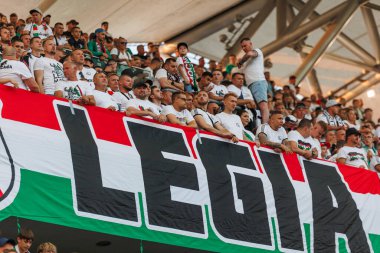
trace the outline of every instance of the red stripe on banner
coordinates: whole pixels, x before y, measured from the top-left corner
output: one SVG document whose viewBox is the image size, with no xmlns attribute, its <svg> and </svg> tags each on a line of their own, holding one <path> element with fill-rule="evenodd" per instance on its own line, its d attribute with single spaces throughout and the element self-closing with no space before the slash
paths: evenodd
<svg viewBox="0 0 380 253">
<path fill-rule="evenodd" d="M 0 190 L 0 199 L 3 195 L 3 193 L 1 189 Z"/>
<path fill-rule="evenodd" d="M 53 102 L 58 99 L 49 95 L 36 94 L 31 92 L 2 85 L 0 85 L 0 98 L 3 103 L 3 107 L 1 113 L 3 118 L 43 127 L 59 131 L 61 130 L 58 121 L 58 117 L 55 112 Z M 123 121 L 124 114 L 116 112 L 112 112 L 98 107 L 91 106 L 87 106 L 88 113 L 94 129 L 97 138 L 119 144 L 131 146 L 130 138 L 127 133 Z M 366 170 L 343 165 L 339 164 L 338 167 L 340 171 L 352 192 L 364 194 L 380 194 L 380 182 L 377 173 Z M 284 154 L 284 160 L 287 166 L 292 179 L 301 182 L 305 182 L 305 178 L 296 154 L 288 155 Z M 196 133 L 195 129 L 180 126 L 167 123 L 163 124 L 183 130 L 192 153 L 193 157 L 197 159 L 192 142 Z M 258 161 L 256 153 L 252 152 L 255 160 Z M 263 173 L 263 169 L 258 162 L 260 172 Z M 249 143 L 252 151 L 255 144 Z M 158 123 L 152 120 L 143 119 L 147 121 Z M 57 100 L 67 101 L 62 98 Z M 0 196 L 4 194 L 0 190 Z M 139 117 L 132 117 L 137 118 L 142 119 Z M 213 135 L 211 133 L 206 134 Z"/>
<path fill-rule="evenodd" d="M 20 89 L 16 89 L 8 86 L 0 85 L 0 98 L 3 102 L 2 117 L 8 119 L 22 122 L 56 130 L 60 130 L 60 127 L 54 111 L 53 103 L 54 97 L 40 94 L 33 93 L 25 90 Z"/>
<path fill-rule="evenodd" d="M 300 163 L 296 154 L 286 155 L 288 154 L 283 153 L 284 160 L 288 169 L 289 173 L 293 180 L 303 182 L 305 182 L 304 174 L 303 173 Z"/>
<path fill-rule="evenodd" d="M 380 180 L 376 172 L 371 171 L 363 169 L 340 164 L 338 164 L 339 171 L 340 171 L 352 192 L 360 193 L 365 194 L 376 194 L 380 195 Z"/>
<path fill-rule="evenodd" d="M 256 145 L 255 143 L 249 142 L 245 142 L 248 143 L 251 148 L 252 153 L 259 170 L 262 175 L 264 170 L 261 166 L 261 163 L 259 161 L 257 153 L 256 153 L 254 148 Z"/>
<path fill-rule="evenodd" d="M 124 123 L 123 124 L 123 119 L 125 115 L 124 113 L 116 112 L 109 111 L 109 110 L 93 106 L 86 107 L 89 114 L 90 118 L 96 137 L 99 139 L 117 143 L 124 145 L 131 146 L 131 142 L 127 134 Z"/>
</svg>

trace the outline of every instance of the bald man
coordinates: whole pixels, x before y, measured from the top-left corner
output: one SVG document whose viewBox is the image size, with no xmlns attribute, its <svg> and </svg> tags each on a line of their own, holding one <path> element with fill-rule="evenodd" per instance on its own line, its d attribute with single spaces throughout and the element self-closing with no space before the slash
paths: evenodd
<svg viewBox="0 0 380 253">
<path fill-rule="evenodd" d="M 39 93 L 40 89 L 26 65 L 21 62 L 17 60 L 16 51 L 15 47 L 8 47 L 4 48 L 3 55 L 3 59 L 0 63 L 0 83 L 4 83 L 6 85 L 16 87 L 23 89 L 28 90 Z"/>
<path fill-rule="evenodd" d="M 95 105 L 95 100 L 93 94 L 93 89 L 88 82 L 84 81 L 78 81 L 77 74 L 78 68 L 76 63 L 67 61 L 63 65 L 63 70 L 64 74 L 67 79 L 66 81 L 58 81 L 55 87 L 55 91 L 54 95 L 57 97 L 76 101 L 81 104 L 90 105 Z"/>
</svg>

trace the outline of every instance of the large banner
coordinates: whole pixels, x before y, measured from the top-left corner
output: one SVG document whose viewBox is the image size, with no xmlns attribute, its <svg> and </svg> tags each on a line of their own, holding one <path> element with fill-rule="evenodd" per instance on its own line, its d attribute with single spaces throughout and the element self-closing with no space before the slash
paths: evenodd
<svg viewBox="0 0 380 253">
<path fill-rule="evenodd" d="M 257 147 L 244 141 L 235 144 L 202 131 L 198 135 L 195 130 L 136 118 L 94 107 L 82 107 L 76 104 L 72 111 L 67 101 L 0 85 L 0 221 L 13 216 L 120 236 L 217 252 L 361 252 L 380 252 L 380 181 L 376 174 L 370 171 L 319 160 L 306 160 L 296 155 L 278 154 L 265 147 Z"/>
</svg>

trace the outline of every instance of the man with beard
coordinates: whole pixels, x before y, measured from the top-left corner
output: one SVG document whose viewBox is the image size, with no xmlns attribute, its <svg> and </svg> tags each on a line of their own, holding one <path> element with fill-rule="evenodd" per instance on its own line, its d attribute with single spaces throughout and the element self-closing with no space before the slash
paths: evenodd
<svg viewBox="0 0 380 253">
<path fill-rule="evenodd" d="M 231 139 L 234 143 L 238 143 L 239 139 L 221 125 L 218 119 L 213 115 L 207 112 L 207 107 L 209 100 L 208 93 L 205 91 L 200 91 L 195 97 L 195 103 L 194 103 L 196 108 L 192 110 L 192 114 L 199 128 L 213 133 L 224 138 Z"/>
<path fill-rule="evenodd" d="M 166 106 L 163 111 L 163 114 L 166 115 L 168 122 L 174 124 L 196 128 L 198 127 L 196 122 L 189 111 L 185 108 L 187 107 L 186 102 L 186 96 L 185 92 L 180 91 L 182 92 L 177 92 L 173 93 L 172 98 L 172 105 Z"/>
<path fill-rule="evenodd" d="M 134 98 L 133 92 L 132 89 L 134 81 L 130 76 L 126 75 L 121 75 L 120 78 L 115 74 L 111 74 L 108 78 L 109 78 L 109 86 L 112 91 L 112 95 L 119 106 L 119 111 L 124 112 L 126 109 L 126 105 L 128 101 L 129 100 Z"/>
<path fill-rule="evenodd" d="M 159 69 L 157 72 L 155 76 L 154 85 L 161 88 L 162 89 L 168 89 L 174 92 L 177 91 L 183 91 L 184 89 L 184 85 L 177 74 L 177 64 L 175 59 L 173 58 L 169 58 L 165 60 L 165 62 L 163 68 Z"/>
<path fill-rule="evenodd" d="M 54 95 L 55 88 L 55 84 L 59 81 L 64 80 L 63 65 L 59 62 L 55 60 L 56 45 L 52 39 L 48 39 L 43 42 L 43 46 L 45 54 L 45 57 L 41 57 L 37 59 L 34 65 L 34 74 L 37 84 L 41 87 L 39 88 L 45 92 L 43 93 L 50 95 Z"/>
<path fill-rule="evenodd" d="M 159 112 L 153 104 L 153 103 L 146 99 L 148 98 L 150 94 L 149 83 L 145 81 L 140 81 L 133 84 L 133 91 L 136 97 L 135 98 L 128 101 L 126 106 L 127 108 L 127 113 L 134 115 L 153 119 L 162 122 L 166 121 L 166 117 L 163 115 L 159 113 Z"/>
<path fill-rule="evenodd" d="M 348 165 L 361 168 L 368 169 L 368 165 L 367 156 L 362 148 L 359 148 L 360 144 L 360 137 L 361 135 L 359 131 L 354 128 L 349 128 L 346 132 L 346 143 L 339 151 L 335 160 L 339 163 Z"/>
<path fill-rule="evenodd" d="M 161 103 L 163 98 L 163 94 L 161 90 L 157 87 L 156 86 L 152 86 L 151 89 L 151 93 L 149 97 L 149 101 L 151 101 L 159 112 L 161 114 L 164 108 L 164 105 Z"/>
</svg>

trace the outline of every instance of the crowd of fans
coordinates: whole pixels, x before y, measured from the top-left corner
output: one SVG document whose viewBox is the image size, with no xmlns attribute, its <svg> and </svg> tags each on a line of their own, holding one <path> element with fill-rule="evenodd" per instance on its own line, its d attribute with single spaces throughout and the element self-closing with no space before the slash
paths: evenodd
<svg viewBox="0 0 380 253">
<path fill-rule="evenodd" d="M 279 152 L 296 153 L 308 159 L 317 158 L 333 161 L 380 172 L 380 128 L 373 120 L 373 112 L 371 108 L 364 109 L 362 100 L 356 99 L 348 106 L 342 98 L 339 103 L 333 98 L 326 98 L 312 94 L 310 97 L 301 95 L 300 86 L 296 85 L 296 76 L 289 77 L 289 84 L 278 85 L 272 80 L 269 72 L 265 72 L 263 62 L 264 58 L 260 49 L 254 47 L 249 37 L 240 41 L 244 56 L 238 60 L 234 55 L 230 56 L 227 66 L 210 61 L 207 69 L 204 58 L 200 58 L 198 64 L 192 63 L 188 57 L 189 49 L 187 44 L 182 42 L 177 45 L 176 56 L 160 57 L 159 45 L 149 42 L 147 52 L 144 45 L 138 45 L 136 55 L 127 46 L 127 39 L 120 37 L 113 37 L 108 31 L 109 26 L 108 22 L 101 23 L 101 27 L 89 34 L 83 32 L 75 19 L 66 22 L 66 31 L 63 23 L 59 22 L 50 27 L 50 15 L 43 16 L 41 9 L 35 8 L 30 11 L 31 16 L 24 20 L 18 18 L 16 13 L 11 14 L 8 21 L 6 16 L 0 14 L 0 50 L 2 59 L 0 63 L 0 83 L 22 89 L 67 99 L 71 102 L 96 106 L 123 113 L 181 125 L 208 131 L 236 143 L 240 140 L 255 142 L 259 145 L 268 146 Z"/>
<path fill-rule="evenodd" d="M 113 37 L 108 31 L 108 22 L 101 23 L 101 27 L 89 34 L 83 32 L 76 20 L 71 20 L 66 23 L 66 30 L 63 23 L 59 22 L 50 27 L 50 15 L 43 16 L 41 9 L 34 8 L 26 20 L 21 19 L 14 13 L 8 18 L 0 13 L 0 51 L 1 55 L 0 70 L 0 83 L 29 91 L 67 99 L 71 102 L 100 107 L 130 115 L 135 115 L 151 119 L 208 131 L 236 143 L 242 140 L 273 148 L 277 152 L 296 153 L 308 159 L 316 158 L 328 160 L 374 171 L 380 173 L 380 128 L 373 118 L 373 109 L 364 107 L 362 100 L 354 99 L 350 105 L 342 99 L 337 102 L 336 98 L 313 95 L 305 96 L 301 95 L 300 87 L 295 85 L 297 76 L 291 76 L 287 85 L 277 85 L 271 78 L 270 73 L 264 70 L 263 55 L 260 49 L 254 47 L 249 37 L 240 41 L 244 56 L 238 59 L 232 54 L 227 65 L 218 64 L 211 60 L 207 69 L 204 58 L 200 58 L 198 64 L 192 63 L 188 57 L 189 49 L 187 43 L 178 43 L 176 56 L 160 57 L 159 45 L 149 42 L 147 52 L 144 45 L 138 45 L 136 55 L 127 47 L 127 40 L 122 37 Z M 33 234 L 21 234 L 17 238 L 16 250 L 12 250 L 16 241 L 0 238 L 0 252 L 29 252 L 23 245 L 33 242 Z M 40 245 L 38 252 L 57 252 L 54 245 L 48 243 Z M 14 245 L 5 251 L 5 245 Z"/>
</svg>

